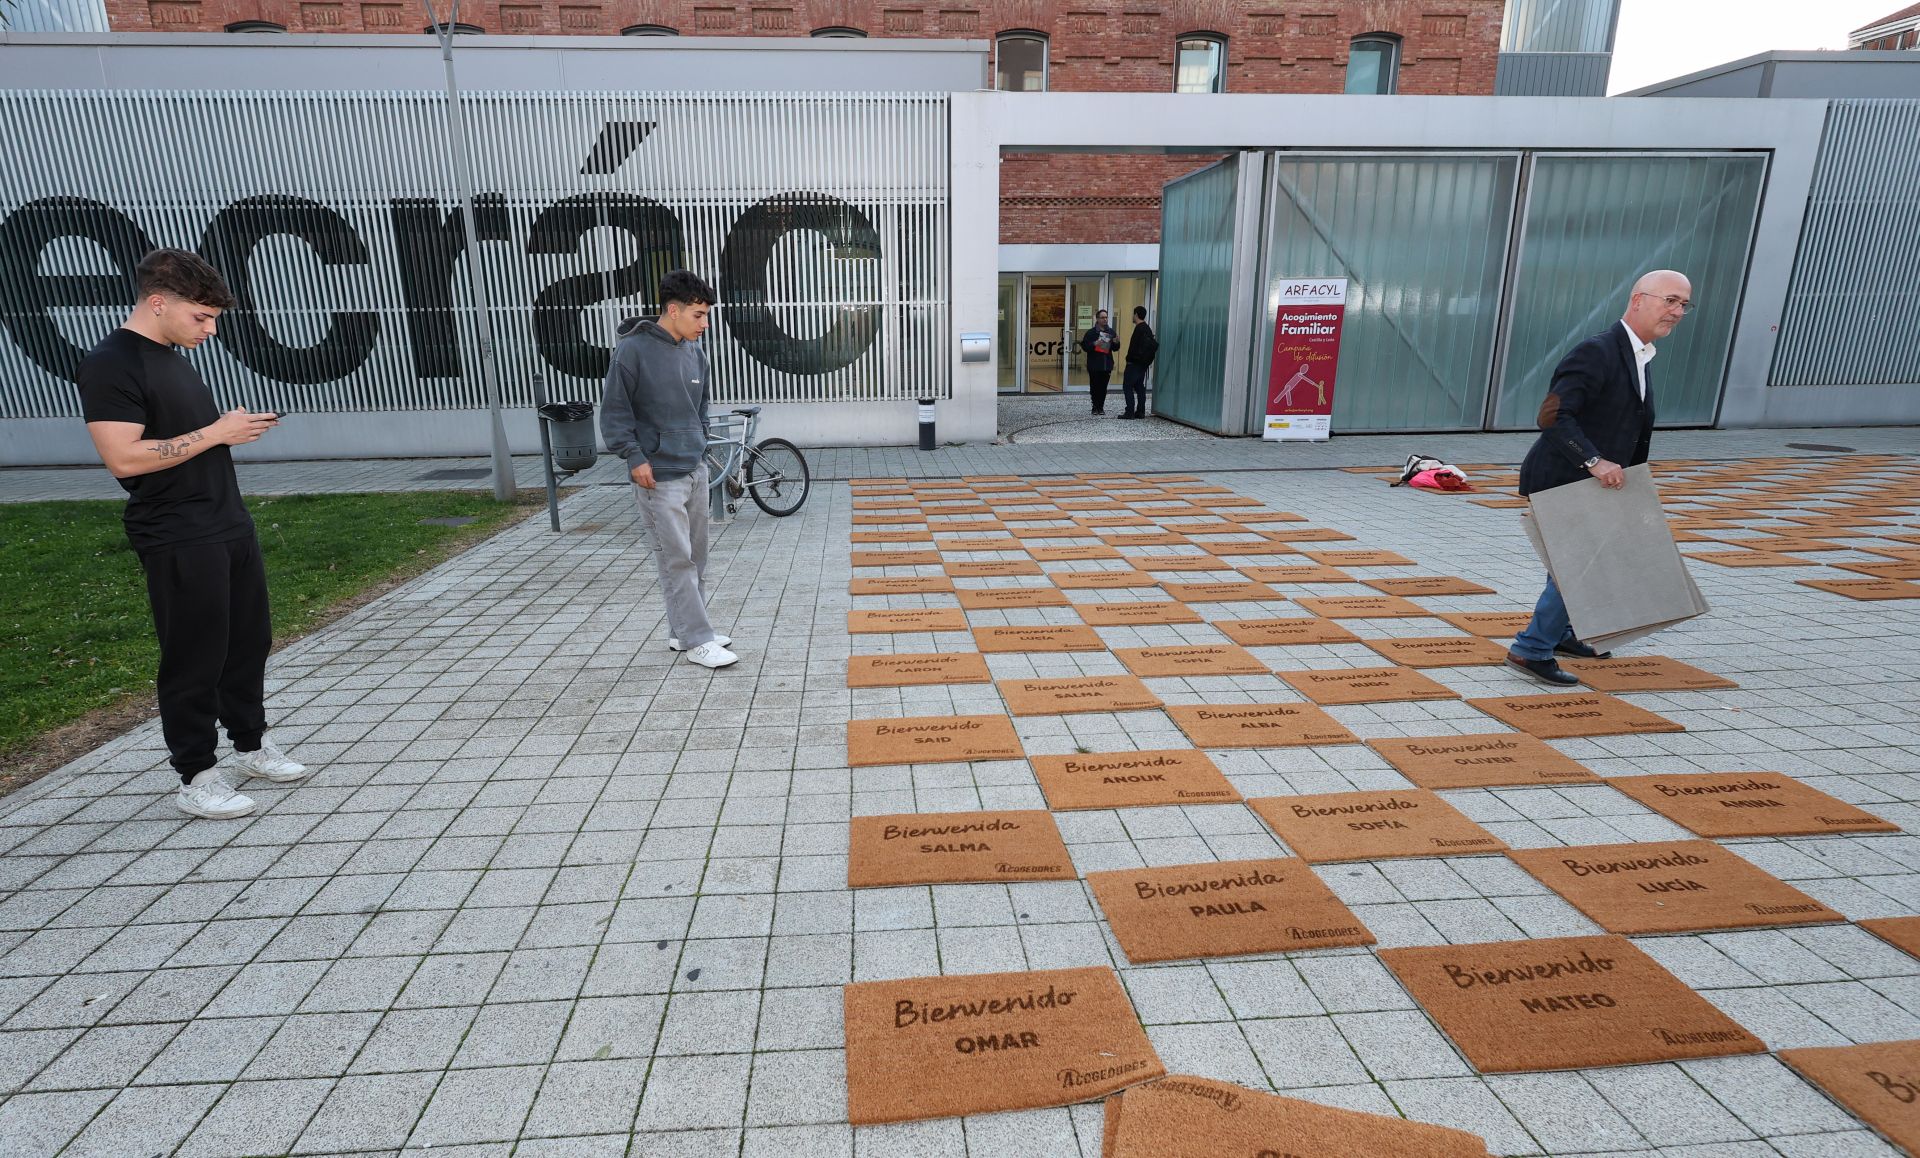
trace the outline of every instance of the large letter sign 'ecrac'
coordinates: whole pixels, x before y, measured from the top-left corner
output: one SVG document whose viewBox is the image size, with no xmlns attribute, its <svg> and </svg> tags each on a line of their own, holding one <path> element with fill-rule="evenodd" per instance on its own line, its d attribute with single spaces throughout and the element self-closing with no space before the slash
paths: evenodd
<svg viewBox="0 0 1920 1158">
<path fill-rule="evenodd" d="M 1276 441 L 1297 440 L 1324 441 L 1330 437 L 1331 417 L 1348 280 L 1343 278 L 1326 279 L 1290 279 L 1280 282 L 1263 438 Z"/>
</svg>

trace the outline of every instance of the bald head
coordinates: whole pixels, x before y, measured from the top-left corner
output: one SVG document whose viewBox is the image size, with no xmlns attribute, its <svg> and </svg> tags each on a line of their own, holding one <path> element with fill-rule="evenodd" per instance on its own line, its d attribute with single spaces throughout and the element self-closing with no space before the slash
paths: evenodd
<svg viewBox="0 0 1920 1158">
<path fill-rule="evenodd" d="M 1644 274 L 1635 282 L 1623 319 L 1644 342 L 1652 342 L 1665 338 L 1675 328 L 1691 305 L 1691 283 L 1685 275 L 1673 270 L 1656 270 Z"/>
</svg>

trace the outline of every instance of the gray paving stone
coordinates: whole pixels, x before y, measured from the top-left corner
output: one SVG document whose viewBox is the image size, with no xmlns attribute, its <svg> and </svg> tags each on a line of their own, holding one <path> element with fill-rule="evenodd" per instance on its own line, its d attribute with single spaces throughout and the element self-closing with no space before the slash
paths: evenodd
<svg viewBox="0 0 1920 1158">
<path fill-rule="evenodd" d="M 111 1089 L 19 1095 L 0 1104 L 0 1136 L 7 1139 L 10 1152 L 22 1158 L 51 1158 L 88 1124 L 116 1094 Z"/>
<path fill-rule="evenodd" d="M 334 1084 L 329 1079 L 278 1081 L 245 1081 L 230 1086 L 176 1153 L 177 1158 L 240 1158 L 244 1155 L 288 1152 Z"/>
<path fill-rule="evenodd" d="M 434 1147 L 494 1141 L 513 1141 L 519 1134 L 544 1074 L 544 1065 L 449 1071 L 444 1075 L 408 1140 L 409 1147 Z"/>
<path fill-rule="evenodd" d="M 683 1130 L 728 1127 L 739 1121 L 748 1090 L 751 1055 L 733 1054 L 657 1059 L 652 1068 L 635 1123 L 636 1131 Z"/>
<path fill-rule="evenodd" d="M 297 1154 L 328 1154 L 383 1150 L 392 1153 L 405 1143 L 441 1076 L 439 1072 L 350 1076 L 339 1080 L 306 1127 L 292 1151 Z"/>
<path fill-rule="evenodd" d="M 65 1155 L 107 1158 L 131 1154 L 165 1153 L 175 1147 L 195 1128 L 206 1109 L 220 1097 L 224 1087 L 213 1084 L 124 1089 L 60 1152 Z"/>
</svg>

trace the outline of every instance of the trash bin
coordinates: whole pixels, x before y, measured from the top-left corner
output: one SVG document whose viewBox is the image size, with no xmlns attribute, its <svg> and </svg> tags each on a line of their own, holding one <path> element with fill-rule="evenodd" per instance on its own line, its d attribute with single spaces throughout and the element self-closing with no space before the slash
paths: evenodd
<svg viewBox="0 0 1920 1158">
<path fill-rule="evenodd" d="M 547 424 L 555 467 L 564 471 L 579 471 L 592 466 L 598 457 L 592 402 L 569 401 L 543 404 L 536 409 Z"/>
</svg>

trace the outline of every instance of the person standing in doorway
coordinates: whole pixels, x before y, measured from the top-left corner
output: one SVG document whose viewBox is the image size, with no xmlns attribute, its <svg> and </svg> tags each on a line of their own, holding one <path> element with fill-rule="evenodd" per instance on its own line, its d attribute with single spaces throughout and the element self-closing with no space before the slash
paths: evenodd
<svg viewBox="0 0 1920 1158">
<path fill-rule="evenodd" d="M 163 737 L 181 783 L 174 800 L 188 816 L 222 820 L 251 813 L 256 802 L 234 790 L 217 768 L 218 725 L 224 725 L 235 752 L 227 766 L 239 774 L 286 784 L 310 774 L 265 738 L 264 671 L 272 643 L 266 574 L 253 522 L 241 497 L 230 447 L 254 442 L 279 423 L 277 414 L 236 409 L 221 414 L 210 391 L 180 350 L 196 348 L 215 333 L 217 317 L 235 301 L 218 271 L 195 253 L 163 248 L 147 254 L 135 268 L 137 301 L 129 318 L 82 359 L 76 375 L 86 428 L 104 465 L 128 493 L 122 521 L 145 575 L 160 654 L 156 685 Z"/>
<path fill-rule="evenodd" d="M 705 460 L 711 390 L 709 363 L 701 343 L 716 294 L 690 270 L 674 270 L 662 277 L 659 288 L 662 311 L 658 319 L 634 318 L 620 325 L 618 342 L 605 379 L 600 426 L 608 450 L 626 461 L 643 520 L 650 531 L 670 635 L 667 645 L 700 666 L 718 670 L 738 662 L 729 638 L 717 634 L 710 623 L 703 584 L 707 561 L 709 472 Z"/>
<path fill-rule="evenodd" d="M 1646 273 L 1634 284 L 1622 319 L 1607 330 L 1576 345 L 1558 365 L 1536 421 L 1541 432 L 1520 468 L 1519 492 L 1525 496 L 1592 477 L 1611 490 L 1624 486 L 1624 468 L 1648 462 L 1655 415 L 1650 364 L 1655 355 L 1654 342 L 1666 338 L 1692 308 L 1690 280 L 1676 271 L 1663 270 Z M 1580 679 L 1560 666 L 1556 657 L 1609 658 L 1575 636 L 1567 609 L 1553 578 L 1549 576 L 1529 624 L 1516 636 L 1507 663 L 1547 683 L 1569 687 Z"/>
<path fill-rule="evenodd" d="M 1142 419 L 1146 417 L 1146 375 L 1157 354 L 1158 344 L 1153 331 L 1146 321 L 1147 311 L 1144 305 L 1133 307 L 1134 327 L 1126 348 L 1123 381 L 1124 412 L 1120 417 L 1124 419 Z"/>
<path fill-rule="evenodd" d="M 1082 337 L 1079 344 L 1086 355 L 1086 365 L 1089 378 L 1092 415 L 1102 415 L 1113 366 L 1113 352 L 1118 346 L 1117 334 L 1109 324 L 1109 316 L 1107 310 L 1098 310 L 1096 314 L 1094 324 Z"/>
</svg>

